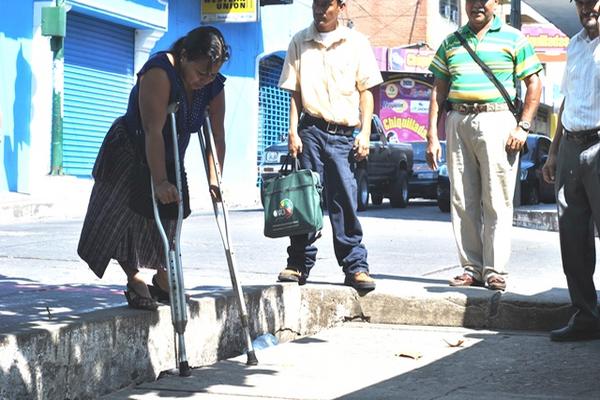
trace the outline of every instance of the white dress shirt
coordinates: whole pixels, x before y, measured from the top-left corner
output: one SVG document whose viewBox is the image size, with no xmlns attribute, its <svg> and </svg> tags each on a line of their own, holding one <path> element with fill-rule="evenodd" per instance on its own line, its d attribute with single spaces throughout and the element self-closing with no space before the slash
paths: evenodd
<svg viewBox="0 0 600 400">
<path fill-rule="evenodd" d="M 561 120 L 564 127 L 570 131 L 581 131 L 600 127 L 600 37 L 591 40 L 584 29 L 572 38 L 567 49 L 567 63 L 563 78 L 561 90 L 565 98 L 564 108 Z"/>
</svg>

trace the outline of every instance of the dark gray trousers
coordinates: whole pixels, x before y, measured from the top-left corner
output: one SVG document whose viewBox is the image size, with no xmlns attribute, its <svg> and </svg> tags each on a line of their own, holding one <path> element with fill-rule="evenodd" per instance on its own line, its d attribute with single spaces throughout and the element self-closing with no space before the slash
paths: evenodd
<svg viewBox="0 0 600 400">
<path fill-rule="evenodd" d="M 560 141 L 556 179 L 556 192 L 559 222 L 561 253 L 564 272 L 566 276 L 571 300 L 577 311 L 570 323 L 583 327 L 600 326 L 600 316 L 597 295 L 593 280 L 596 260 L 595 249 L 594 224 L 600 227 L 600 143 L 583 145 L 575 142 L 564 135 Z"/>
</svg>

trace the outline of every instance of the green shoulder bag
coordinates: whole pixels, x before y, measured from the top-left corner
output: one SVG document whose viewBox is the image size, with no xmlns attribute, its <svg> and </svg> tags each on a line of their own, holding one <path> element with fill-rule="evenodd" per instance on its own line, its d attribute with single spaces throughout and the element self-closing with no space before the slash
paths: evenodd
<svg viewBox="0 0 600 400">
<path fill-rule="evenodd" d="M 288 155 L 280 170 L 278 176 L 263 182 L 263 189 L 261 193 L 264 207 L 264 236 L 272 238 L 276 238 L 304 234 L 321 230 L 323 225 L 323 214 L 321 206 L 321 195 L 322 189 L 319 174 L 308 169 L 299 169 L 298 160 Z"/>
</svg>

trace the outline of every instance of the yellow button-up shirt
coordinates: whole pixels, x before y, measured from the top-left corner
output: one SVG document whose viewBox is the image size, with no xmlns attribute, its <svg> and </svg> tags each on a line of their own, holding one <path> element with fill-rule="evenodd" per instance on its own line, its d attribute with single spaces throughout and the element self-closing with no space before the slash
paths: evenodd
<svg viewBox="0 0 600 400">
<path fill-rule="evenodd" d="M 323 118 L 328 122 L 350 126 L 359 126 L 359 93 L 382 83 L 382 78 L 373 51 L 366 37 L 357 31 L 341 26 L 323 37 L 312 23 L 309 27 L 297 33 L 290 43 L 279 82 L 279 86 L 284 89 L 301 93 L 304 111 L 314 116 Z"/>
</svg>

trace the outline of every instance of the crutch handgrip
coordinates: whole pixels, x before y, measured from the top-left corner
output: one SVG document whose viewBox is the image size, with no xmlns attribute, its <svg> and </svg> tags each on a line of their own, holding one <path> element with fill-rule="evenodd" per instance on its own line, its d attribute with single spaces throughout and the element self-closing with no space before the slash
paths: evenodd
<svg viewBox="0 0 600 400">
<path fill-rule="evenodd" d="M 174 102 L 170 104 L 169 104 L 167 108 L 167 114 L 175 114 L 178 110 L 179 106 L 179 102 Z"/>
</svg>

